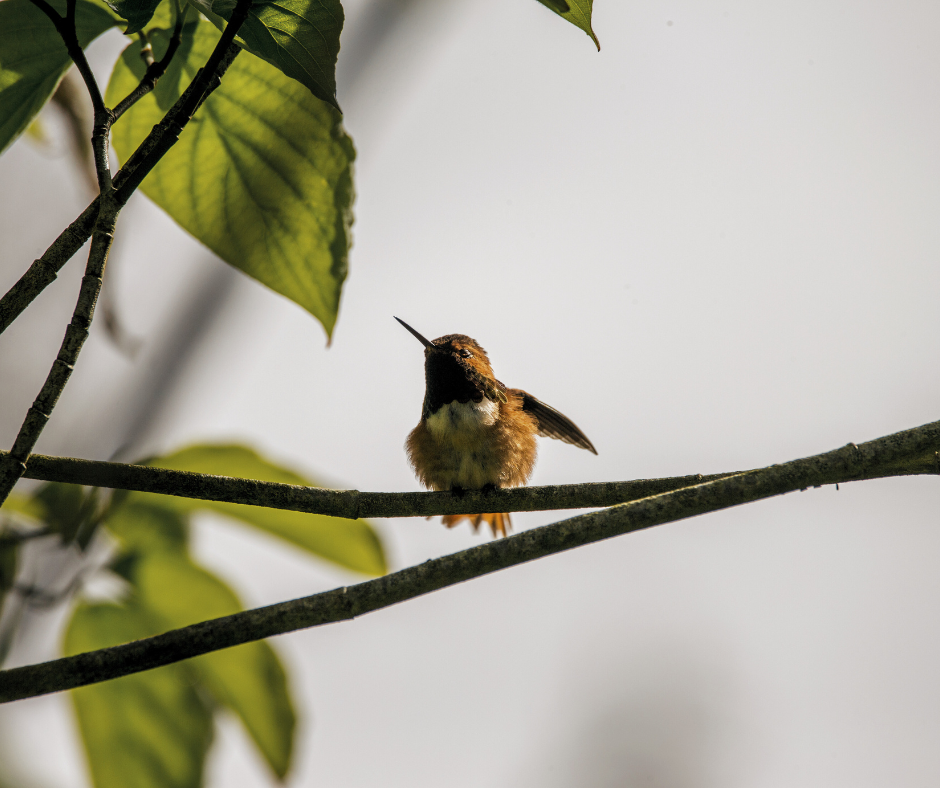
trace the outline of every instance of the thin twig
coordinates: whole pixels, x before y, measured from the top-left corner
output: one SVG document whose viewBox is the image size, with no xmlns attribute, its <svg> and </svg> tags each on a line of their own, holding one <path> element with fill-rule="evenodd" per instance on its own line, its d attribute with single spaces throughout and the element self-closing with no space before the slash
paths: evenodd
<svg viewBox="0 0 940 788">
<path fill-rule="evenodd" d="M 103 194 L 109 192 L 112 187 L 108 153 L 108 134 L 111 123 L 111 115 L 105 104 L 99 87 L 78 39 L 75 23 L 76 0 L 67 0 L 66 14 L 64 18 L 45 0 L 31 0 L 31 2 L 46 14 L 56 28 L 66 47 L 68 53 L 82 76 L 91 99 L 94 111 L 94 126 L 92 141 L 99 192 Z"/>
<path fill-rule="evenodd" d="M 181 43 L 184 23 L 188 5 L 177 16 L 174 30 L 165 53 L 159 62 L 154 62 L 150 42 L 142 30 L 141 37 L 143 45 L 141 54 L 147 66 L 145 74 L 138 85 L 131 93 L 115 106 L 112 112 L 114 121 L 121 117 L 127 110 L 148 93 L 153 90 L 157 82 L 165 73 Z"/>
<path fill-rule="evenodd" d="M 860 445 L 852 444 L 832 452 L 727 477 L 568 519 L 415 566 L 371 581 L 204 622 L 134 642 L 0 672 L 0 703 L 83 686 L 159 667 L 210 652 L 296 630 L 343 621 L 506 568 L 611 537 L 822 484 L 894 474 L 932 457 L 940 444 L 940 421 Z"/>
</svg>

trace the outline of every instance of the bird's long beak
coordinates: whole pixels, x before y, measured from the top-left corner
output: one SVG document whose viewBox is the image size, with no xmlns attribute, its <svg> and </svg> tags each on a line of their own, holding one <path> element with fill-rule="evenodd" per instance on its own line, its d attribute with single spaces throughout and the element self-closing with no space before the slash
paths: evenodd
<svg viewBox="0 0 940 788">
<path fill-rule="evenodd" d="M 413 335 L 427 348 L 432 348 L 436 347 L 435 345 L 406 323 L 395 316 L 395 319 Z"/>
</svg>

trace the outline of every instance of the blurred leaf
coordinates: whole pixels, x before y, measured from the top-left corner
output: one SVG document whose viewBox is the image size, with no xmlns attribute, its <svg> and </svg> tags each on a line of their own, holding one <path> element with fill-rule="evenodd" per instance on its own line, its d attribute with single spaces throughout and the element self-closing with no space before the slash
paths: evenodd
<svg viewBox="0 0 940 788">
<path fill-rule="evenodd" d="M 108 529 L 117 536 L 124 551 L 144 554 L 167 551 L 182 554 L 186 553 L 188 541 L 188 524 L 181 514 L 165 506 L 153 505 L 130 496 L 127 501 L 110 512 L 104 522 Z"/>
<path fill-rule="evenodd" d="M 540 0 L 538 1 L 586 33 L 593 40 L 599 52 L 600 44 L 592 28 L 592 12 L 593 0 Z"/>
<path fill-rule="evenodd" d="M 321 322 L 329 336 L 335 326 L 342 284 L 346 276 L 353 200 L 351 165 L 355 155 L 351 140 L 343 129 L 339 113 L 271 66 L 255 57 L 236 58 L 217 90 L 212 93 L 178 141 L 144 181 L 141 189 L 188 231 L 226 261 L 307 309 Z M 209 56 L 219 36 L 211 24 L 204 22 L 196 24 L 188 57 L 179 52 L 154 93 L 143 98 L 113 127 L 112 136 L 115 150 L 124 162 L 162 116 L 161 106 L 169 106 Z M 145 71 L 136 45 L 128 47 L 115 67 L 105 100 L 112 105 L 134 88 Z M 155 57 L 159 59 L 165 51 L 170 33 L 157 31 L 152 37 Z"/>
<path fill-rule="evenodd" d="M 28 0 L 4 0 L 0 5 L 0 154 L 8 147 L 29 125 L 51 96 L 60 80 L 72 63 L 65 46 L 50 19 Z M 92 40 L 115 24 L 114 18 L 105 10 L 86 0 L 76 0 L 76 29 L 81 46 L 86 47 Z M 62 14 L 65 9 L 65 0 L 52 0 L 51 5 Z"/>
<path fill-rule="evenodd" d="M 189 526 L 184 514 L 163 506 L 155 506 L 142 501 L 131 500 L 113 508 L 103 522 L 110 532 L 119 540 L 121 550 L 108 566 L 112 571 L 132 583 L 136 582 L 137 568 L 142 558 L 154 552 L 170 552 L 186 557 L 188 549 Z"/>
<path fill-rule="evenodd" d="M 336 99 L 335 69 L 344 19 L 343 7 L 338 0 L 262 0 L 252 4 L 248 17 L 240 29 L 238 37 L 248 50 L 307 87 L 315 96 L 339 109 Z M 194 4 L 206 13 L 221 28 L 221 20 L 229 20 L 237 0 L 193 0 Z"/>
<path fill-rule="evenodd" d="M 380 575 L 387 571 L 383 548 L 375 532 L 366 521 L 347 519 L 260 507 L 140 493 L 133 493 L 133 498 L 182 511 L 197 509 L 210 509 L 240 520 L 275 535 L 339 565 L 365 574 Z M 268 461 L 249 448 L 236 445 L 197 445 L 149 462 L 153 466 L 194 472 L 307 486 L 317 486 L 292 471 Z"/>
<path fill-rule="evenodd" d="M 212 714 L 193 685 L 191 673 L 183 662 L 74 690 L 72 697 L 94 785 L 98 788 L 195 788 L 201 786 L 206 755 L 212 738 Z M 76 609 L 65 634 L 64 655 L 80 653 L 142 638 L 154 634 L 138 610 L 112 604 L 81 604 Z"/>
<path fill-rule="evenodd" d="M 22 495 L 13 491 L 7 498 L 0 507 L 5 513 L 13 513 L 21 515 L 29 520 L 42 521 L 46 512 L 45 506 L 34 497 Z"/>
<path fill-rule="evenodd" d="M 289 767 L 296 721 L 287 686 L 286 675 L 273 649 L 264 641 L 257 641 L 195 658 L 190 664 L 215 699 L 236 713 L 277 776 L 283 779 Z M 151 554 L 140 561 L 135 571 L 135 583 L 141 604 L 169 630 L 238 612 L 244 609 L 235 594 L 222 581 L 178 554 L 164 552 Z"/>
<path fill-rule="evenodd" d="M 134 34 L 143 29 L 150 21 L 161 0 L 106 0 L 108 5 L 114 12 L 128 23 L 124 34 Z"/>
<path fill-rule="evenodd" d="M 59 483 L 46 483 L 39 488 L 33 497 L 44 509 L 42 520 L 59 535 L 63 544 L 74 542 L 84 551 L 100 521 L 99 492 L 97 488 L 86 489 L 78 485 Z"/>
</svg>

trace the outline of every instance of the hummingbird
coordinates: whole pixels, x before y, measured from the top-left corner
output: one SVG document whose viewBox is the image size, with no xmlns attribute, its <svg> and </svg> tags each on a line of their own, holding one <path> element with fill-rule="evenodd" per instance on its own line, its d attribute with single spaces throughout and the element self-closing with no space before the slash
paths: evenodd
<svg viewBox="0 0 940 788">
<path fill-rule="evenodd" d="M 424 345 L 426 389 L 420 422 L 406 439 L 406 450 L 409 461 L 419 481 L 428 489 L 462 494 L 468 490 L 488 490 L 526 485 L 537 459 L 536 436 L 551 437 L 598 454 L 595 447 L 582 431 L 566 416 L 523 390 L 509 388 L 496 378 L 485 350 L 473 339 L 463 334 L 449 334 L 430 341 L 396 316 L 397 321 Z M 443 524 L 450 528 L 468 518 L 476 532 L 483 521 L 490 526 L 493 536 L 506 535 L 512 526 L 508 512 L 443 516 Z"/>
</svg>

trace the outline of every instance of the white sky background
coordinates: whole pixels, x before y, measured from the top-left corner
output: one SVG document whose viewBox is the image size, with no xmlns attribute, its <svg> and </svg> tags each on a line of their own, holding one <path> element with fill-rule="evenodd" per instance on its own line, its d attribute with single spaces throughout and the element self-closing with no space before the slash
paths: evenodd
<svg viewBox="0 0 940 788">
<path fill-rule="evenodd" d="M 370 490 L 416 490 L 401 446 L 419 416 L 424 383 L 422 347 L 391 318 L 399 315 L 430 338 L 458 331 L 480 340 L 504 383 L 525 388 L 573 418 L 595 442 L 600 456 L 542 440 L 536 484 L 626 479 L 756 468 L 940 419 L 940 220 L 940 6 L 933 2 L 597 2 L 594 25 L 604 50 L 532 0 L 461 0 L 422 9 L 350 95 L 338 94 L 358 149 L 355 247 L 332 348 L 313 318 L 246 279 L 149 448 L 161 452 L 196 440 L 239 439 L 338 486 Z M 276 639 L 304 708 L 291 786 L 624 786 L 733 787 L 936 785 L 940 781 L 939 485 L 927 477 L 859 483 L 801 493 L 631 535 L 484 578 L 344 624 Z M 123 216 L 114 277 L 117 300 L 131 331 L 144 337 L 171 317 L 176 294 L 211 268 L 205 253 L 141 198 Z M 0 160 L 0 215 L 5 287 L 83 206 L 78 184 L 62 183 L 63 163 L 21 141 Z M 227 523 L 206 520 L 198 532 L 197 553 L 255 606 L 356 581 Z M 106 457 L 113 449 L 81 435 L 121 403 L 96 404 L 101 380 L 130 378 L 136 370 L 111 348 L 98 327 L 39 450 Z M 6 706 L 0 715 L 7 751 L 19 749 L 43 785 L 82 786 L 81 754 L 68 740 L 62 697 Z M 379 522 L 394 569 L 477 544 L 486 538 L 420 519 Z M 235 723 L 223 725 L 210 769 L 213 786 L 255 786 L 271 781 Z M 0 385 L 25 411 L 49 366 L 25 362 Z M 81 270 L 75 262 L 45 298 L 65 328 Z M 517 530 L 556 521 L 563 514 L 515 515 Z M 62 333 L 53 320 L 44 354 L 51 361 Z M 18 323 L 0 345 L 0 354 L 28 335 Z M 48 758 L 50 730 L 60 742 L 62 757 Z M 44 210 L 43 229 L 23 229 Z"/>
</svg>

